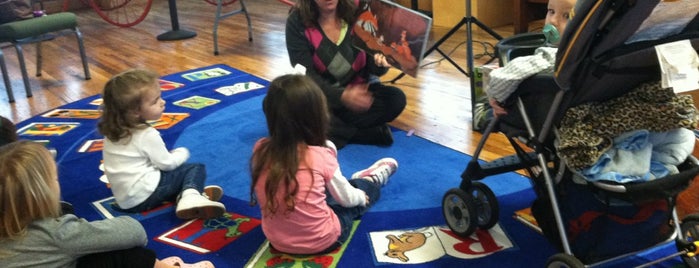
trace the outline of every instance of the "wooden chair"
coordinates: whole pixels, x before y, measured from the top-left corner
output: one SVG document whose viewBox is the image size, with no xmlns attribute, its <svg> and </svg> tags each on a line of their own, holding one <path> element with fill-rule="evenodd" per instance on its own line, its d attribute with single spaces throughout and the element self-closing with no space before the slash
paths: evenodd
<svg viewBox="0 0 699 268">
<path fill-rule="evenodd" d="M 547 6 L 548 0 L 514 0 L 514 13 L 513 20 L 514 30 L 514 34 L 516 34 L 528 32 L 528 27 L 530 22 L 535 20 L 544 19 L 546 15 L 547 11 Z"/>
<path fill-rule="evenodd" d="M 40 17 L 10 22 L 0 25 L 0 43 L 10 43 L 15 47 L 24 84 L 27 97 L 31 97 L 32 93 L 26 68 L 22 46 L 25 44 L 35 43 L 37 56 L 36 65 L 36 76 L 41 76 L 42 55 L 41 54 L 41 43 L 63 35 L 74 34 L 77 40 L 86 80 L 91 79 L 85 51 L 82 36 L 77 26 L 77 21 L 74 13 L 66 12 L 61 12 Z M 14 103 L 14 98 L 11 94 L 11 89 L 6 82 L 9 101 Z M 6 71 L 3 67 L 3 76 L 7 83 Z"/>
</svg>

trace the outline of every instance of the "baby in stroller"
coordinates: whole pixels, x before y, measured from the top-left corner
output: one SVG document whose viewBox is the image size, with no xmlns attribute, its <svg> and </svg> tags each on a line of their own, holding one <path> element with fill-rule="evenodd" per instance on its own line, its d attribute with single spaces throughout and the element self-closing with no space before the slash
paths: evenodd
<svg viewBox="0 0 699 268">
<path fill-rule="evenodd" d="M 556 87 L 548 86 L 553 69 L 560 38 L 572 15 L 573 9 L 577 0 L 550 0 L 547 4 L 547 11 L 542 32 L 534 32 L 516 35 L 502 39 L 496 46 L 501 67 L 492 70 L 486 68 L 484 91 L 487 95 L 478 99 L 474 107 L 473 130 L 483 131 L 489 122 L 495 117 L 506 115 L 514 100 L 521 83 L 532 84 L 524 87 L 544 90 L 540 92 L 528 92 L 528 96 L 552 96 L 555 92 Z M 516 129 L 525 129 L 519 116 L 515 115 L 505 119 L 507 125 L 514 124 Z M 533 76 L 546 78 L 528 79 Z"/>
<path fill-rule="evenodd" d="M 660 87 L 659 83 L 648 83 L 638 87 L 634 93 L 619 99 L 602 103 L 586 104 L 573 108 L 567 112 L 559 127 L 561 131 L 557 151 L 562 158 L 566 159 L 568 167 L 576 169 L 578 175 L 590 181 L 608 180 L 623 183 L 633 181 L 645 181 L 665 176 L 671 173 L 677 173 L 675 166 L 681 164 L 691 152 L 695 139 L 694 133 L 690 130 L 696 128 L 696 123 L 694 107 L 689 97 L 675 97 L 672 89 Z M 560 34 L 567 25 L 575 6 L 575 0 L 550 0 L 543 33 L 546 40 L 544 46 L 537 48 L 532 55 L 509 59 L 504 67 L 492 71 L 489 75 L 489 81 L 486 92 L 495 117 L 506 116 L 508 108 L 512 107 L 516 98 L 512 96 L 526 79 L 538 74 L 542 76 L 553 73 Z M 537 90 L 549 89 L 550 91 L 532 91 L 531 86 L 526 86 L 521 90 L 528 91 L 518 95 L 521 100 L 528 101 L 533 100 L 539 103 L 552 95 L 557 87 L 538 87 Z M 515 131 L 523 129 L 520 114 L 502 120 L 514 126 Z M 540 128 L 540 122 L 536 122 L 535 126 Z M 605 128 L 595 128 L 604 124 Z M 668 105 L 676 109 L 667 109 Z"/>
<path fill-rule="evenodd" d="M 514 59 L 510 59 L 506 65 L 490 72 L 489 76 L 489 80 L 486 93 L 489 95 L 489 103 L 493 111 L 494 116 L 506 115 L 507 111 L 504 107 L 507 100 L 516 90 L 521 82 L 527 78 L 539 73 L 552 73 L 555 62 L 557 47 L 560 40 L 560 35 L 565 29 L 571 16 L 574 7 L 577 0 L 549 0 L 547 8 L 547 14 L 544 23 L 543 34 L 546 40 L 545 45 L 535 50 L 533 55 L 527 56 L 522 56 Z"/>
<path fill-rule="evenodd" d="M 603 262 L 676 238 L 678 251 L 696 253 L 699 217 L 689 217 L 680 221 L 674 212 L 674 199 L 699 172 L 699 161 L 690 154 L 695 140 L 691 130 L 697 127 L 696 112 L 691 97 L 676 95 L 672 88 L 662 86 L 658 60 L 654 46 L 681 40 L 690 40 L 695 52 L 699 46 L 699 4 L 695 1 L 578 0 L 570 22 L 563 34 L 558 51 L 554 49 L 547 54 L 540 48 L 534 55 L 544 59 L 541 64 L 520 56 L 529 66 L 511 74 L 506 71 L 508 66 L 492 71 L 491 75 L 505 77 L 490 82 L 486 91 L 493 101 L 493 109 L 503 108 L 488 125 L 472 159 L 462 174 L 462 183 L 445 194 L 443 201 L 444 216 L 450 229 L 461 236 L 469 235 L 477 228 L 491 228 L 497 221 L 497 200 L 485 184 L 476 181 L 492 175 L 523 169 L 529 173 L 537 196 L 532 211 L 546 237 L 564 251 L 549 258 L 548 266 L 581 267 L 585 264 Z M 496 130 L 504 133 L 514 148 L 516 154 L 480 164 L 478 157 L 489 135 Z M 632 218 L 636 224 L 629 228 L 604 219 L 625 219 L 626 214 L 639 215 L 649 212 L 643 220 Z M 654 29 L 654 38 L 629 42 L 644 29 Z M 699 267 L 699 263 L 693 255 L 683 255 L 682 260 L 692 267 Z M 588 222 L 575 221 L 591 214 L 600 217 Z M 645 25 L 671 23 L 672 29 Z M 591 208 L 595 204 L 583 202 L 581 196 L 599 205 L 594 212 Z M 621 241 L 603 241 L 617 236 Z M 540 75 L 542 71 L 551 71 L 549 75 Z"/>
</svg>

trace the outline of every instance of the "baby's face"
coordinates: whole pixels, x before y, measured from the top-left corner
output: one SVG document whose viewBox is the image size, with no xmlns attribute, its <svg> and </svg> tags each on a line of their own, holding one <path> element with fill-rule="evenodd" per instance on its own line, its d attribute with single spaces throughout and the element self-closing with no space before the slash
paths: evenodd
<svg viewBox="0 0 699 268">
<path fill-rule="evenodd" d="M 548 5 L 548 9 L 545 21 L 545 23 L 553 25 L 558 31 L 558 32 L 562 34 L 570 18 L 571 14 L 577 0 L 549 0 Z"/>
</svg>

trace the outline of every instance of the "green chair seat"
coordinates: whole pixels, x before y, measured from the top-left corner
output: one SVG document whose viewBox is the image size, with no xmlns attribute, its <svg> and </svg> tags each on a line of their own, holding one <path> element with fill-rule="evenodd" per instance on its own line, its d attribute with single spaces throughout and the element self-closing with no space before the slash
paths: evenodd
<svg viewBox="0 0 699 268">
<path fill-rule="evenodd" d="M 41 77 L 41 67 L 42 63 L 41 48 L 41 43 L 66 34 L 74 34 L 77 40 L 86 80 L 91 79 L 81 33 L 78 28 L 77 18 L 75 14 L 70 12 L 61 12 L 40 17 L 0 24 L 0 43 L 11 43 L 15 48 L 24 84 L 27 97 L 32 97 L 31 89 L 23 53 L 22 45 L 32 43 L 36 43 L 36 75 Z M 3 78 L 6 82 L 9 102 L 15 102 L 10 88 L 6 69 L 2 68 L 3 74 Z"/>
<path fill-rule="evenodd" d="M 12 42 L 18 40 L 35 37 L 47 33 L 54 32 L 66 29 L 72 29 L 77 27 L 77 21 L 75 13 L 65 12 L 61 13 L 51 14 L 46 16 L 23 20 L 11 22 L 0 25 L 0 42 Z"/>
</svg>

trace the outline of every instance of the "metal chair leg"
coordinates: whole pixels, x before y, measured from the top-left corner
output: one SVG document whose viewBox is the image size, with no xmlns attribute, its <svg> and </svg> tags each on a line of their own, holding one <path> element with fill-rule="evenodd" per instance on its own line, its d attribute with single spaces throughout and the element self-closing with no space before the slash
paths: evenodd
<svg viewBox="0 0 699 268">
<path fill-rule="evenodd" d="M 92 78 L 91 77 L 87 60 L 87 58 L 84 46 L 82 35 L 77 26 L 74 30 L 77 40 L 84 71 L 85 76 L 85 80 L 89 80 Z"/>
<path fill-rule="evenodd" d="M 250 42 L 253 41 L 252 33 L 252 29 L 251 20 L 249 14 L 245 5 L 244 0 L 237 0 L 239 1 L 241 5 L 241 9 L 245 16 L 246 17 L 248 30 L 249 39 L 248 39 Z"/>
<path fill-rule="evenodd" d="M 21 71 L 27 97 L 32 97 L 32 93 L 27 71 L 23 53 L 23 50 L 20 44 L 16 43 L 14 44 L 17 54 L 18 60 L 20 65 L 20 69 Z"/>
<path fill-rule="evenodd" d="M 252 35 L 252 27 L 250 18 L 243 0 L 237 0 L 240 2 L 241 8 L 236 10 L 231 11 L 226 13 L 222 13 L 222 5 L 223 0 L 217 0 L 217 5 L 214 24 L 213 29 L 214 55 L 219 55 L 218 42 L 218 27 L 221 20 L 240 13 L 244 13 L 247 21 L 247 25 L 249 37 L 248 39 L 250 42 L 253 40 Z"/>
<path fill-rule="evenodd" d="M 217 0 L 217 5 L 214 24 L 213 29 L 213 35 L 214 51 L 214 55 L 219 55 L 218 44 L 218 35 L 217 33 L 219 24 L 221 19 L 222 5 L 222 0 Z"/>
<path fill-rule="evenodd" d="M 2 51 L 0 51 L 0 68 L 2 72 L 2 74 L 8 97 L 9 102 L 11 103 L 15 101 L 14 98 L 10 79 L 9 81 L 9 76 L 7 68 L 5 64 L 4 57 Z"/>
<path fill-rule="evenodd" d="M 36 45 L 36 54 L 37 58 L 36 67 L 36 76 L 39 77 L 41 76 L 42 72 L 41 73 L 42 67 L 42 59 L 43 59 L 42 55 L 42 51 L 41 47 L 42 42 L 37 42 Z"/>
</svg>

